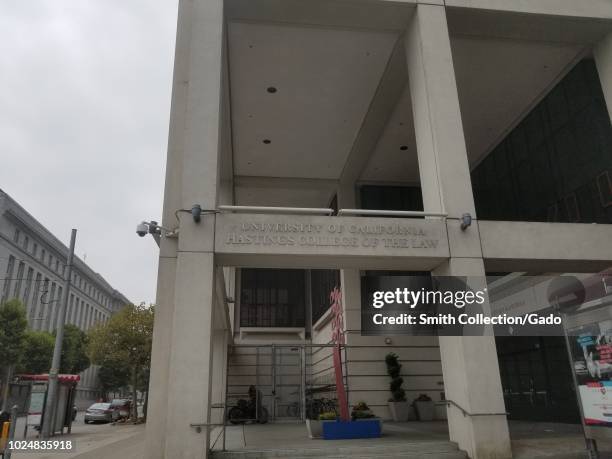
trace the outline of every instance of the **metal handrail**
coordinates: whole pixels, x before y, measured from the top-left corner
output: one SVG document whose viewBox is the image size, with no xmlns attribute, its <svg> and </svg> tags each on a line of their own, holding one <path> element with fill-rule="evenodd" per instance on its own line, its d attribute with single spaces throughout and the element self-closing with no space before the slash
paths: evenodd
<svg viewBox="0 0 612 459">
<path fill-rule="evenodd" d="M 337 212 L 339 216 L 358 216 L 362 215 L 367 216 L 386 216 L 409 217 L 436 217 L 445 218 L 449 214 L 438 212 L 416 211 L 394 210 L 385 210 L 363 209 L 341 209 Z"/>
<path fill-rule="evenodd" d="M 263 213 L 286 214 L 317 215 L 330 215 L 335 211 L 330 208 L 309 208 L 287 207 L 250 206 L 221 205 L 217 207 L 219 211 L 227 212 L 250 213 Z"/>
<path fill-rule="evenodd" d="M 510 413 L 506 412 L 502 412 L 480 413 L 471 413 L 469 412 L 457 403 L 454 401 L 450 399 L 445 399 L 443 402 L 448 406 L 454 406 L 460 410 L 464 416 L 468 416 L 472 417 L 477 416 L 506 416 Z"/>
</svg>

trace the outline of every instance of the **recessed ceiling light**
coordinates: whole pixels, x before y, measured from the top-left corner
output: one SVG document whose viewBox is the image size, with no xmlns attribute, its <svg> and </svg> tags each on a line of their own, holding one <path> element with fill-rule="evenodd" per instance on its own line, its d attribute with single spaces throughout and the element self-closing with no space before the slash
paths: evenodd
<svg viewBox="0 0 612 459">
<path fill-rule="evenodd" d="M 401 145 L 403 146 L 400 146 L 400 150 L 404 151 L 408 149 L 409 148 L 405 145 Z"/>
<path fill-rule="evenodd" d="M 265 144 L 270 144 L 271 142 L 271 140 L 269 139 L 264 139 L 263 142 Z"/>
<path fill-rule="evenodd" d="M 272 86 L 271 86 L 267 88 L 267 92 L 272 94 L 277 92 L 277 88 Z"/>
</svg>

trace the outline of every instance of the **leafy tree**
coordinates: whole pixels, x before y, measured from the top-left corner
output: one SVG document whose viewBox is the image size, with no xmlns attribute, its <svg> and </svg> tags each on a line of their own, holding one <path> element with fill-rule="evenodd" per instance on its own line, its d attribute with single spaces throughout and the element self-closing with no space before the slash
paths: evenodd
<svg viewBox="0 0 612 459">
<path fill-rule="evenodd" d="M 130 372 L 128 368 L 116 366 L 116 362 L 107 361 L 104 365 L 99 368 L 98 373 L 98 377 L 103 391 L 107 394 L 112 391 L 119 391 L 123 388 L 127 387 L 130 383 Z"/>
<path fill-rule="evenodd" d="M 18 367 L 18 372 L 23 373 L 38 374 L 48 372 L 51 364 L 55 340 L 53 334 L 43 331 L 39 331 L 27 330 L 25 337 L 25 343 L 23 357 Z"/>
<path fill-rule="evenodd" d="M 90 360 L 87 352 L 88 346 L 88 335 L 73 324 L 65 324 L 60 369 L 60 373 L 71 374 L 77 374 L 87 369 L 90 365 Z"/>
<path fill-rule="evenodd" d="M 128 372 L 132 389 L 134 417 L 137 418 L 137 400 L 136 391 L 140 387 L 150 365 L 153 326 L 154 308 L 142 305 L 128 305 L 115 315 L 106 323 L 100 323 L 89 332 L 89 354 L 93 363 L 107 368 L 108 375 L 117 380 L 124 372 Z"/>
<path fill-rule="evenodd" d="M 27 320 L 26 311 L 21 302 L 15 299 L 4 303 L 0 305 L 0 367 L 3 367 L 6 376 L 4 388 L 1 393 L 3 399 L 2 408 L 6 409 L 9 385 L 13 368 L 21 360 L 24 350 L 27 325 Z"/>
</svg>

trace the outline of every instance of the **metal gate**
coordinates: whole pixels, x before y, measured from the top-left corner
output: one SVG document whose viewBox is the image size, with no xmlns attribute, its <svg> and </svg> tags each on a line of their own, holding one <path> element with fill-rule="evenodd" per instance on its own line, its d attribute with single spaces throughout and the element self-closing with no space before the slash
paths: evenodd
<svg viewBox="0 0 612 459">
<path fill-rule="evenodd" d="M 227 407 L 235 405 L 241 399 L 248 399 L 249 387 L 254 386 L 257 390 L 259 399 L 258 403 L 267 410 L 269 421 L 290 421 L 300 420 L 304 418 L 303 402 L 304 398 L 305 374 L 304 346 L 274 345 L 252 346 L 241 345 L 234 346 L 229 356 L 228 367 Z"/>
<path fill-rule="evenodd" d="M 272 346 L 271 349 L 273 365 L 272 366 L 272 380 L 271 395 L 273 396 L 272 419 L 277 420 L 301 420 L 303 411 L 302 405 L 304 386 L 304 370 L 303 347 L 289 346 Z"/>
</svg>

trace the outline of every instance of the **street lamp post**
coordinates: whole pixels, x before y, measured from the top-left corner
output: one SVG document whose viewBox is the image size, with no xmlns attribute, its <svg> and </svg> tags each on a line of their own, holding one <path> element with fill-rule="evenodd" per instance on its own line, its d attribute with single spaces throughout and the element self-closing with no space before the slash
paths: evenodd
<svg viewBox="0 0 612 459">
<path fill-rule="evenodd" d="M 41 431 L 42 438 L 48 438 L 52 435 L 55 411 L 55 406 L 57 403 L 58 381 L 58 375 L 61 362 L 61 358 L 66 312 L 70 290 L 72 274 L 72 269 L 77 229 L 72 229 L 69 254 L 68 253 L 64 294 L 59 307 L 58 316 L 59 316 L 52 362 L 48 377 L 48 392 Z"/>
</svg>

